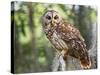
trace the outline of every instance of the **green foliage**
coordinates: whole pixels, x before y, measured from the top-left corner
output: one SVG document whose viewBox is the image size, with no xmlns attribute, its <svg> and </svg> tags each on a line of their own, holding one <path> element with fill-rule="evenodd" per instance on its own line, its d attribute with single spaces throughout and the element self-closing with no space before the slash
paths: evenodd
<svg viewBox="0 0 100 75">
<path fill-rule="evenodd" d="M 91 34 L 91 30 L 90 29 L 92 25 L 92 24 L 96 22 L 96 9 L 92 8 L 92 6 L 80 6 L 74 5 L 52 4 L 33 3 L 28 2 L 18 2 L 15 4 L 14 23 L 15 21 L 16 32 L 14 33 L 16 37 L 15 38 L 16 43 L 15 48 L 15 71 L 16 73 L 27 72 L 37 72 L 46 71 L 50 71 L 50 65 L 51 65 L 55 50 L 52 47 L 50 43 L 47 39 L 42 30 L 42 28 L 41 17 L 46 10 L 51 9 L 57 10 L 61 15 L 64 19 L 66 19 L 71 22 L 71 23 L 76 25 L 76 27 L 80 29 L 81 33 L 86 40 L 88 47 L 91 43 L 87 40 L 89 40 L 91 36 L 88 36 L 88 34 Z"/>
</svg>

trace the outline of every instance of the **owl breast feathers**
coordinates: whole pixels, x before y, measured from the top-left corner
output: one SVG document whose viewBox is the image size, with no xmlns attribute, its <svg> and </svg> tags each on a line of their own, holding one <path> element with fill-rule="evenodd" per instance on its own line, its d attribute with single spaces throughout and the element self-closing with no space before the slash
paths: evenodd
<svg viewBox="0 0 100 75">
<path fill-rule="evenodd" d="M 90 58 L 88 54 L 88 50 L 86 49 L 86 45 L 83 38 L 80 33 L 79 30 L 69 23 L 68 22 L 64 22 L 62 18 L 59 16 L 58 12 L 57 12 L 53 10 L 49 10 L 51 11 L 47 11 L 43 16 L 43 28 L 45 33 L 47 37 L 50 41 L 53 46 L 63 55 L 64 60 L 66 60 L 67 56 L 69 55 L 76 58 L 80 60 L 81 67 L 84 69 L 89 69 L 91 67 L 91 63 Z"/>
</svg>

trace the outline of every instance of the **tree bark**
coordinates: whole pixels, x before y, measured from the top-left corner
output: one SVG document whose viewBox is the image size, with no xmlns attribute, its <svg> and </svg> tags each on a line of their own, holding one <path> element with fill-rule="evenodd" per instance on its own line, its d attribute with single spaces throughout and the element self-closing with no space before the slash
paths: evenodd
<svg viewBox="0 0 100 75">
<path fill-rule="evenodd" d="M 52 67 L 52 71 L 65 71 L 66 69 L 66 65 L 62 55 L 58 56 L 60 55 L 58 54 L 57 53 L 53 60 Z"/>
</svg>

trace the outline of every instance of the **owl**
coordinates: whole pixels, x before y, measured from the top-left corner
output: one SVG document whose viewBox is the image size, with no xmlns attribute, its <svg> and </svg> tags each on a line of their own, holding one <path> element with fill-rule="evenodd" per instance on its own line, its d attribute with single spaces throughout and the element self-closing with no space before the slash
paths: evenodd
<svg viewBox="0 0 100 75">
<path fill-rule="evenodd" d="M 58 53 L 62 55 L 64 60 L 68 59 L 67 58 L 67 56 L 71 56 L 79 60 L 80 61 L 80 65 L 83 69 L 87 69 L 91 68 L 91 61 L 89 56 L 88 51 L 86 48 L 85 40 L 84 39 L 81 35 L 79 30 L 70 23 L 66 21 L 64 21 L 57 11 L 53 10 L 49 10 L 45 12 L 42 17 L 42 25 L 44 32 L 51 43 Z"/>
</svg>

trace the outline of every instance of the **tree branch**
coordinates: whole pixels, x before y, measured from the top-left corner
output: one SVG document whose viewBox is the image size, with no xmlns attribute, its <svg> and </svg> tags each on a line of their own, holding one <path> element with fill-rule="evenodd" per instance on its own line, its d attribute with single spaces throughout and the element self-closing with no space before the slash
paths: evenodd
<svg viewBox="0 0 100 75">
<path fill-rule="evenodd" d="M 59 55 L 57 53 L 53 60 L 52 67 L 52 71 L 65 71 L 66 67 L 66 65 L 62 55 Z"/>
</svg>

